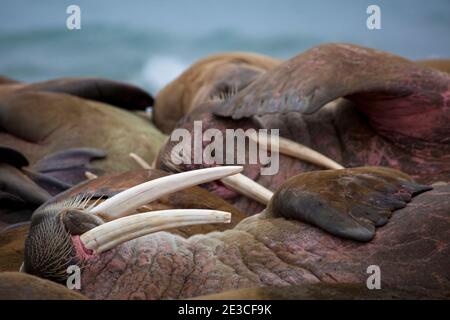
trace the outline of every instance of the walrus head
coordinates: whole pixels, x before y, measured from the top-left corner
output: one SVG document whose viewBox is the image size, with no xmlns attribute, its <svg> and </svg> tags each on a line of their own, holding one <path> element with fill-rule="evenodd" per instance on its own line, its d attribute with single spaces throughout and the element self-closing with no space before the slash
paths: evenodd
<svg viewBox="0 0 450 320">
<path fill-rule="evenodd" d="M 195 185 L 238 173 L 243 168 L 230 166 L 211 168 L 188 172 L 177 175 L 167 176 L 140 184 L 122 192 L 98 204 L 93 200 L 94 196 L 82 196 L 67 198 L 65 200 L 43 205 L 35 211 L 32 217 L 29 235 L 25 242 L 24 263 L 23 271 L 59 282 L 64 280 L 67 276 L 67 267 L 71 265 L 80 265 L 84 259 L 95 253 L 99 253 L 112 248 L 121 243 L 149 233 L 181 226 L 209 223 L 225 223 L 230 222 L 230 214 L 221 211 L 211 210 L 182 210 L 154 211 L 127 216 L 143 205 L 169 193 Z"/>
</svg>

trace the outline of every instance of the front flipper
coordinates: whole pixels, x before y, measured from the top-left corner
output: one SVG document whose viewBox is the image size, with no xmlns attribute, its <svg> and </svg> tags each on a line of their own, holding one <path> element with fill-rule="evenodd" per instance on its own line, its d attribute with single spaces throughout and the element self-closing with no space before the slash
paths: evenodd
<svg viewBox="0 0 450 320">
<path fill-rule="evenodd" d="M 375 236 L 375 228 L 386 224 L 391 216 L 393 211 L 405 207 L 412 197 L 433 188 L 415 183 L 409 176 L 396 170 L 380 167 L 362 167 L 352 169 L 317 171 L 300 174 L 288 180 L 276 191 L 269 204 L 267 210 L 269 216 L 289 218 L 312 224 L 334 235 L 344 238 L 360 241 L 369 241 Z"/>
<path fill-rule="evenodd" d="M 342 44 L 328 44 L 313 48 L 285 62 L 279 66 L 267 72 L 235 96 L 214 107 L 213 111 L 216 115 L 230 117 L 237 119 L 274 113 L 300 112 L 306 114 L 314 113 L 328 103 L 342 96 L 354 102 L 359 110 L 365 114 L 374 129 L 388 138 L 400 141 L 413 138 L 417 141 L 447 143 L 450 132 L 450 112 L 448 112 L 450 97 L 450 75 L 391 54 L 354 45 Z"/>
<path fill-rule="evenodd" d="M 135 86 L 115 81 L 98 78 L 62 78 L 28 85 L 23 90 L 42 91 L 71 94 L 79 97 L 106 103 L 112 105 L 129 110 L 145 110 L 148 106 L 153 106 L 154 102 L 153 97 L 143 90 Z"/>
<path fill-rule="evenodd" d="M 44 183 L 52 184 L 59 181 L 61 186 L 66 185 L 69 187 L 82 181 L 86 180 L 85 172 L 90 171 L 94 173 L 98 172 L 89 165 L 92 160 L 105 158 L 107 154 L 104 150 L 93 148 L 70 148 L 52 154 L 41 159 L 34 164 L 31 168 L 30 173 L 33 179 L 38 179 Z M 58 189 L 60 185 L 57 185 Z"/>
<path fill-rule="evenodd" d="M 22 153 L 15 149 L 6 146 L 0 145 L 0 163 L 5 163 L 20 169 L 21 168 L 29 165 L 29 161 L 28 160 Z"/>
<path fill-rule="evenodd" d="M 6 163 L 0 163 L 0 229 L 5 225 L 17 222 L 28 220 L 35 209 L 50 198 L 50 194 L 38 185 L 17 168 Z"/>
</svg>

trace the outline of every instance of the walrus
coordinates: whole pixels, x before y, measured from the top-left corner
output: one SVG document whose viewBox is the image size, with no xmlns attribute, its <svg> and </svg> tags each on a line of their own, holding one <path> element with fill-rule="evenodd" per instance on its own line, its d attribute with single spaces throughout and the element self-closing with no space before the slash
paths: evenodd
<svg viewBox="0 0 450 320">
<path fill-rule="evenodd" d="M 166 134 L 170 133 L 178 121 L 187 113 L 193 110 L 203 102 L 211 98 L 220 98 L 241 90 L 262 73 L 273 68 L 280 63 L 280 61 L 270 57 L 252 53 L 240 52 L 229 52 L 220 54 L 212 55 L 193 64 L 177 78 L 162 89 L 158 94 L 156 98 L 153 113 L 153 118 L 154 122 L 159 129 Z"/>
<path fill-rule="evenodd" d="M 25 83 L 4 77 L 0 77 L 0 95 L 5 94 L 35 91 L 42 92 L 46 92 L 63 93 L 73 95 L 82 98 L 101 102 L 128 110 L 144 110 L 148 107 L 153 106 L 154 100 L 150 94 L 135 86 L 107 79 L 97 78 L 62 78 L 34 83 Z"/>
<path fill-rule="evenodd" d="M 24 271 L 60 282 L 70 264 L 82 265 L 81 282 L 81 293 L 92 299 L 161 299 L 186 298 L 222 292 L 228 290 L 272 286 L 303 286 L 321 283 L 330 284 L 365 285 L 368 277 L 367 268 L 374 265 L 380 267 L 382 288 L 402 292 L 400 298 L 415 295 L 432 298 L 450 298 L 449 252 L 450 184 L 432 188 L 416 183 L 407 175 L 392 169 L 376 167 L 316 171 L 300 174 L 288 180 L 278 189 L 264 212 L 244 219 L 234 229 L 186 238 L 166 232 L 161 232 L 161 221 L 146 224 L 143 230 L 124 228 L 127 224 L 124 219 L 138 216 L 134 215 L 99 224 L 81 220 L 83 209 L 76 216 L 85 230 L 72 233 L 64 212 L 75 209 L 62 206 L 44 207 L 34 213 L 29 236 L 26 241 Z M 118 213 L 131 205 L 124 196 L 121 202 L 114 200 L 115 205 L 87 211 L 91 219 L 104 210 Z M 116 235 L 116 239 L 106 236 L 112 233 Z"/>
<path fill-rule="evenodd" d="M 149 162 L 153 161 L 165 137 L 147 121 L 129 112 L 110 105 L 61 93 L 30 91 L 0 95 L 0 145 L 15 149 L 24 155 L 32 165 L 36 166 L 50 175 L 58 175 L 61 180 L 61 170 L 67 173 L 66 178 L 75 172 L 79 172 L 80 162 L 88 163 L 92 160 L 91 171 L 98 175 L 108 173 L 117 173 L 139 168 L 137 164 L 128 156 L 132 152 L 136 153 Z M 78 183 L 81 179 L 74 179 L 71 184 Z"/>
<path fill-rule="evenodd" d="M 234 95 L 247 86 L 254 80 L 264 72 L 272 69 L 281 63 L 281 60 L 270 57 L 248 52 L 228 52 L 209 56 L 198 61 L 192 65 L 178 77 L 166 86 L 158 93 L 154 107 L 153 115 L 155 123 L 159 129 L 168 134 L 174 129 L 177 122 L 186 114 L 212 98 L 219 99 Z M 450 65 L 449 60 L 443 59 L 416 60 L 417 63 L 450 73 Z"/>
<path fill-rule="evenodd" d="M 385 52 L 348 44 L 325 44 L 311 49 L 267 71 L 242 90 L 219 101 L 208 101 L 188 114 L 177 123 L 177 128 L 186 129 L 192 133 L 195 121 L 202 121 L 204 132 L 210 129 L 218 129 L 224 134 L 226 129 L 279 129 L 280 139 L 288 139 L 295 145 L 306 146 L 347 168 L 361 166 L 385 166 L 398 169 L 410 175 L 418 181 L 423 183 L 446 182 L 450 181 L 450 115 L 448 103 L 450 75 Z M 276 190 L 286 179 L 298 173 L 325 168 L 310 161 L 300 160 L 280 151 L 278 174 L 264 176 L 260 175 L 261 165 L 245 165 L 244 174 L 272 191 Z M 160 169 L 171 172 L 180 172 L 210 165 L 175 164 L 170 153 L 179 142 L 169 140 L 160 152 L 156 166 Z M 228 199 L 244 212 L 257 212 L 264 208 L 253 201 L 234 193 L 235 200 Z M 226 186 L 213 185 L 210 190 L 220 190 L 220 194 L 231 194 Z"/>
<path fill-rule="evenodd" d="M 246 216 L 246 215 L 221 198 L 197 186 L 192 186 L 172 193 L 148 203 L 136 209 L 135 213 L 151 211 L 177 209 L 209 209 L 230 212 L 232 215 L 230 223 L 226 224 L 212 225 L 196 225 L 170 230 L 172 232 L 185 236 L 216 231 L 221 231 L 232 228 Z M 49 205 L 53 203 L 63 202 L 81 195 L 85 197 L 93 196 L 90 202 L 95 202 L 99 204 L 108 199 L 136 185 L 164 177 L 168 176 L 168 173 L 154 169 L 139 169 L 117 174 L 110 174 L 86 181 L 77 185 L 47 201 L 45 205 Z M 102 216 L 105 221 L 109 221 L 108 216 Z"/>
<path fill-rule="evenodd" d="M 439 70 L 443 72 L 450 73 L 450 59 L 428 59 L 426 60 L 420 60 L 416 62 L 419 63 L 419 64 L 433 68 Z"/>
<path fill-rule="evenodd" d="M 135 213 L 174 209 L 209 209 L 230 212 L 232 216 L 229 224 L 211 224 L 187 226 L 168 230 L 172 233 L 187 237 L 196 234 L 208 233 L 214 231 L 221 231 L 232 228 L 247 216 L 221 198 L 197 186 L 187 188 L 172 193 L 137 208 Z M 81 196 L 91 198 L 89 203 L 100 203 L 136 185 L 157 179 L 168 175 L 167 173 L 153 169 L 139 169 L 117 174 L 110 174 L 82 182 L 66 191 L 47 199 L 45 206 L 60 202 L 66 203 L 71 199 Z M 30 215 L 21 214 L 26 222 L 11 224 L 4 228 L 0 224 L 0 271 L 18 271 L 23 260 L 25 238 L 27 237 L 30 225 Z M 108 216 L 101 217 L 108 221 Z"/>
</svg>

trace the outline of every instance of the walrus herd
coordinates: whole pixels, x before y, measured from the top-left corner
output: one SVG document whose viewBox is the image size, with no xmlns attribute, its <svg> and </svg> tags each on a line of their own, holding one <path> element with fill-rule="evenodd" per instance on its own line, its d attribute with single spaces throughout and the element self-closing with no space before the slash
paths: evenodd
<svg viewBox="0 0 450 320">
<path fill-rule="evenodd" d="M 154 97 L 139 87 L 109 80 L 93 78 L 68 78 L 28 84 L 0 76 L 0 299 L 339 299 L 450 299 L 450 60 L 411 61 L 385 52 L 349 44 L 323 44 L 284 61 L 252 53 L 238 52 L 218 54 L 198 61 Z M 211 129 L 225 137 L 227 130 L 279 130 L 279 142 L 266 145 L 267 151 L 278 156 L 279 168 L 275 175 L 260 174 L 265 163 L 229 163 L 182 161 L 175 156 L 178 142 L 170 137 L 176 129 L 194 135 L 197 122 L 201 121 L 203 134 Z M 370 287 L 369 270 L 378 269 L 379 287 Z M 248 134 L 246 142 L 264 143 Z M 224 144 L 215 152 L 230 152 Z M 73 270 L 79 270 L 79 280 L 73 278 Z"/>
</svg>

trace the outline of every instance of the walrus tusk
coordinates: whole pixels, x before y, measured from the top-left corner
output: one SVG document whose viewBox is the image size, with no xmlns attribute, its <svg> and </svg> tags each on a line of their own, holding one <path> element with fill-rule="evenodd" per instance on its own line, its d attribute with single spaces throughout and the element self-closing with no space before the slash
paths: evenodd
<svg viewBox="0 0 450 320">
<path fill-rule="evenodd" d="M 146 212 L 133 215 L 117 219 L 98 226 L 84 233 L 80 236 L 80 240 L 86 248 L 94 251 L 94 253 L 100 253 L 113 248 L 118 245 L 127 241 L 152 233 L 172 228 L 193 225 L 212 223 L 230 223 L 231 219 L 231 213 L 222 211 L 194 209 L 179 209 L 177 210 L 166 210 Z"/>
<path fill-rule="evenodd" d="M 163 177 L 137 185 L 122 192 L 104 201 L 100 204 L 89 210 L 89 212 L 95 214 L 99 213 L 104 214 L 111 218 L 116 218 L 131 212 L 136 209 L 167 194 L 200 184 L 208 182 L 241 172 L 244 168 L 241 166 L 222 166 L 189 171 L 168 176 Z"/>
<path fill-rule="evenodd" d="M 273 194 L 274 193 L 242 174 L 237 174 L 220 179 L 220 181 L 227 187 L 254 200 L 259 202 L 264 205 L 267 205 Z"/>
<path fill-rule="evenodd" d="M 286 138 L 278 137 L 278 152 L 282 154 L 286 155 L 302 160 L 307 161 L 316 165 L 324 167 L 330 169 L 344 169 L 344 167 L 338 163 L 322 154 L 310 148 Z M 252 134 L 248 138 L 259 144 L 258 138 L 256 134 Z M 267 139 L 267 147 L 271 148 L 272 139 Z"/>
<path fill-rule="evenodd" d="M 142 168 L 147 170 L 152 168 L 153 167 L 149 165 L 148 162 L 143 159 L 143 158 L 133 152 L 129 154 L 129 155 L 138 165 L 142 167 Z"/>
<path fill-rule="evenodd" d="M 93 173 L 89 171 L 85 171 L 85 176 L 88 180 L 92 180 L 98 178 L 98 176 Z"/>
</svg>

